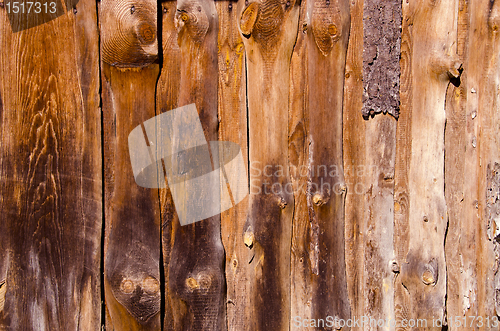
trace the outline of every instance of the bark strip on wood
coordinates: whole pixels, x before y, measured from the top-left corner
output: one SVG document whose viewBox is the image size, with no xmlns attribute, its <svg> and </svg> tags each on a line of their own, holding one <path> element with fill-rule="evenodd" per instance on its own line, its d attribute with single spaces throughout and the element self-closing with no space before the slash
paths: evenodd
<svg viewBox="0 0 500 331">
<path fill-rule="evenodd" d="M 94 330 L 100 327 L 101 316 L 99 263 L 102 210 L 99 92 L 98 76 L 99 72 L 97 19 L 95 1 L 82 0 L 77 7 L 82 13 L 67 12 L 57 19 L 13 34 L 4 5 L 0 9 L 0 222 L 2 228 L 0 235 L 1 254 L 0 263 L 0 330 Z"/>
<path fill-rule="evenodd" d="M 399 64 L 401 36 L 401 22 L 402 16 L 401 1 L 393 0 L 389 1 L 365 0 L 364 3 L 363 26 L 364 31 L 363 58 L 363 104 L 362 113 L 365 118 L 378 113 L 388 113 L 398 119 L 399 114 L 399 84 L 400 68 Z"/>
</svg>

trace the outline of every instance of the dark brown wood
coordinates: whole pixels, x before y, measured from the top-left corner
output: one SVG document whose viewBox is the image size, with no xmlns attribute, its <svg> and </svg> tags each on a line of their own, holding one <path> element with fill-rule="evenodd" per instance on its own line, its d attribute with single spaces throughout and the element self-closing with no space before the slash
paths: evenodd
<svg viewBox="0 0 500 331">
<path fill-rule="evenodd" d="M 161 303 L 160 284 L 160 222 L 158 189 L 144 188 L 136 184 L 132 170 L 128 141 L 128 136 L 133 129 L 147 120 L 155 116 L 155 87 L 159 71 L 158 64 L 150 64 L 157 56 L 156 25 L 156 3 L 151 1 L 138 3 L 118 0 L 109 0 L 100 2 L 99 11 L 100 15 L 102 66 L 102 102 L 104 121 L 105 193 L 106 219 L 106 230 L 104 264 L 104 283 L 107 313 L 109 317 L 106 321 L 106 328 L 112 330 L 160 330 L 160 307 Z M 136 51 L 120 48 L 127 45 L 137 45 Z M 127 43 L 119 43 L 115 40 L 126 37 Z M 148 35 L 141 38 L 141 32 Z M 121 52 L 127 56 L 120 56 Z"/>
<path fill-rule="evenodd" d="M 3 228 L 0 234 L 1 255 L 0 264 L 0 330 L 99 330 L 101 318 L 100 278 L 99 273 L 102 215 L 99 92 L 99 59 L 97 21 L 95 1 L 81 0 L 74 11 L 67 12 L 57 19 L 14 34 L 6 14 L 5 6 L 0 7 L 0 219 Z"/>
<path fill-rule="evenodd" d="M 170 316 L 166 315 L 164 327 L 168 330 L 226 330 L 224 262 L 224 251 L 221 241 L 220 214 L 192 224 L 181 226 L 170 211 L 168 205 L 164 205 L 164 222 L 171 222 L 171 238 L 167 239 L 168 233 L 164 231 L 164 243 L 171 246 L 169 253 L 169 266 L 165 265 L 167 280 L 166 299 Z M 206 141 L 217 141 L 219 123 L 217 113 L 218 69 L 217 46 L 218 21 L 215 3 L 210 0 L 195 2 L 179 0 L 177 4 L 174 20 L 178 35 L 177 39 L 180 51 L 180 81 L 178 99 L 178 105 L 182 106 L 194 103 L 198 111 Z M 167 66 L 165 70 L 173 70 Z"/>
</svg>

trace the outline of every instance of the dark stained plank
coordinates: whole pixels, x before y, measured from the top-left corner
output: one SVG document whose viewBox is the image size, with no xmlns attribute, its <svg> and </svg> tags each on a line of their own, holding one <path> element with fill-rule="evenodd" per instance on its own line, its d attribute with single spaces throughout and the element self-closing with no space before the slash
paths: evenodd
<svg viewBox="0 0 500 331">
<path fill-rule="evenodd" d="M 172 203 L 167 199 L 162 209 L 164 227 L 163 236 L 164 251 L 168 253 L 168 266 L 165 262 L 166 286 L 166 312 L 164 324 L 166 330 L 226 330 L 224 259 L 224 250 L 221 240 L 220 214 L 191 224 L 181 226 L 172 210 Z M 165 104 L 169 107 L 177 102 L 180 107 L 194 103 L 197 109 L 206 141 L 217 141 L 219 124 L 217 100 L 218 94 L 218 62 L 217 51 L 218 19 L 214 1 L 208 0 L 195 2 L 189 1 L 177 1 L 174 20 L 178 35 L 177 40 L 180 52 L 174 60 L 164 63 L 164 69 L 161 76 L 174 72 L 174 78 L 179 77 L 178 100 L 171 99 Z M 163 30 L 165 34 L 175 35 L 168 20 Z M 166 82 L 167 86 L 174 86 L 172 78 L 162 77 L 161 82 Z M 169 44 L 165 50 L 165 58 L 175 49 Z M 197 208 L 194 206 L 175 206 L 177 212 L 182 208 Z M 173 66 L 178 65 L 180 56 L 180 77 Z M 171 10 L 169 5 L 166 15 Z"/>
<path fill-rule="evenodd" d="M 292 0 L 285 3 L 273 0 L 267 0 L 262 2 L 238 2 L 239 28 L 243 35 L 247 64 L 247 76 L 249 144 L 249 161 L 252 166 L 250 173 L 250 191 L 248 217 L 244 231 L 244 241 L 251 253 L 251 258 L 244 263 L 250 264 L 247 276 L 249 280 L 246 290 L 249 297 L 251 308 L 247 330 L 289 330 L 290 318 L 290 248 L 294 203 L 288 166 L 288 126 L 285 120 L 288 116 L 289 85 L 290 79 L 289 74 L 290 60 L 297 34 L 299 10 L 299 3 Z"/>
<path fill-rule="evenodd" d="M 96 5 L 93 1 L 81 0 L 73 10 L 67 11 L 57 19 L 13 34 L 4 6 L 0 8 L 0 219 L 3 229 L 0 233 L 1 257 L 0 266 L 0 330 L 101 330 L 100 276 L 99 272 L 100 260 L 102 209 L 99 92 L 99 59 Z"/>
<path fill-rule="evenodd" d="M 136 184 L 132 170 L 131 158 L 137 154 L 129 154 L 128 137 L 133 129 L 155 115 L 155 88 L 159 70 L 158 64 L 151 63 L 157 59 L 156 25 L 157 15 L 156 1 L 139 2 L 115 0 L 104 0 L 99 4 L 101 36 L 102 72 L 102 104 L 104 120 L 104 140 L 106 228 L 104 266 L 104 282 L 107 317 L 106 322 L 106 330 L 159 330 L 161 301 L 160 286 L 160 219 L 158 193 L 157 189 L 140 187 Z"/>
<path fill-rule="evenodd" d="M 411 48 L 404 49 L 407 45 L 402 46 L 411 63 L 410 78 L 404 74 L 402 89 L 411 89 L 411 97 L 403 102 L 405 107 L 410 103 L 411 109 L 406 116 L 402 107 L 401 119 L 404 126 L 398 127 L 398 138 L 404 138 L 408 141 L 397 141 L 408 145 L 398 147 L 396 172 L 397 182 L 395 210 L 401 218 L 396 217 L 396 236 L 397 262 L 401 271 L 396 280 L 396 318 L 400 321 L 405 318 L 424 319 L 429 323 L 428 329 L 442 329 L 431 324 L 433 319 L 444 319 L 446 315 L 446 266 L 444 244 L 448 220 L 444 190 L 444 159 L 445 103 L 446 91 L 451 79 L 458 77 L 460 64 L 456 53 L 458 1 L 432 2 L 419 1 L 403 4 L 403 35 L 411 40 Z M 411 35 L 407 35 L 405 29 L 409 27 L 412 31 Z M 406 95 L 402 93 L 402 104 Z M 406 230 L 409 236 L 404 235 Z"/>
<path fill-rule="evenodd" d="M 247 117 L 246 98 L 245 52 L 242 37 L 239 32 L 238 27 L 239 18 L 235 1 L 216 1 L 216 7 L 219 19 L 218 49 L 219 81 L 218 99 L 219 119 L 219 140 L 224 141 L 230 141 L 240 144 L 244 160 L 247 165 L 247 173 L 241 176 L 247 175 L 250 170 L 248 163 Z M 252 307 L 246 290 L 248 282 L 248 270 L 251 266 L 247 263 L 250 259 L 250 253 L 244 242 L 244 226 L 247 217 L 248 203 L 248 197 L 234 207 L 221 214 L 221 235 L 225 250 L 225 269 L 227 300 L 226 304 L 227 310 L 227 320 L 228 330 L 238 331 L 249 330 L 250 324 L 249 318 Z"/>
</svg>

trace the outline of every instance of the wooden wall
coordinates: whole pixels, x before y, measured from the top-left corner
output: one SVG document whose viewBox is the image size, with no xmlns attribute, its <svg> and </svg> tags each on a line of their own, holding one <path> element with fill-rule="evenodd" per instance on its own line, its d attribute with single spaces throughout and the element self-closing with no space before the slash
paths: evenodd
<svg viewBox="0 0 500 331">
<path fill-rule="evenodd" d="M 500 297 L 500 2 L 496 0 L 258 0 L 183 0 L 159 2 L 151 0 L 67 0 L 57 4 L 57 14 L 42 16 L 13 14 L 13 0 L 0 1 L 0 330 L 348 330 L 500 330 Z M 241 203 L 217 216 L 181 227 L 169 189 L 140 188 L 134 181 L 127 140 L 131 130 L 152 117 L 191 103 L 196 104 L 206 140 L 232 141 L 240 145 L 248 170 L 249 194 Z M 348 324 L 340 328 L 320 325 L 328 316 Z"/>
</svg>

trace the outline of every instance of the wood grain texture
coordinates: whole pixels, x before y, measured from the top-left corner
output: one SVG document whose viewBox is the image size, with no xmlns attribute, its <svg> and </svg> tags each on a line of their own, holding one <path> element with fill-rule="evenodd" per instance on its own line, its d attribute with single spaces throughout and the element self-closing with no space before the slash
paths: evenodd
<svg viewBox="0 0 500 331">
<path fill-rule="evenodd" d="M 221 240 L 220 214 L 207 219 L 181 227 L 175 218 L 171 218 L 170 261 L 166 272 L 168 276 L 166 294 L 172 320 L 165 319 L 165 328 L 169 330 L 226 330 L 226 324 L 224 262 L 224 250 Z M 209 0 L 196 0 L 192 1 L 178 1 L 174 20 L 177 31 L 177 40 L 180 51 L 180 77 L 178 101 L 179 106 L 195 103 L 198 111 L 202 127 L 207 141 L 217 141 L 219 123 L 217 102 L 218 80 L 218 58 L 217 47 L 218 19 L 214 1 Z M 163 238 L 168 234 L 164 232 Z"/>
<path fill-rule="evenodd" d="M 364 177 L 362 172 L 353 171 L 365 166 L 365 125 L 360 112 L 362 108 L 363 78 L 363 55 L 357 50 L 363 47 L 363 0 L 351 2 L 351 24 L 345 71 L 343 123 L 343 148 L 344 174 L 347 187 L 345 206 L 345 236 L 347 284 L 352 316 L 363 316 L 365 309 L 365 301 L 363 289 L 365 288 L 365 261 L 363 257 L 365 249 L 364 242 L 366 211 L 362 206 L 366 203 L 362 188 Z M 359 326 L 357 330 L 363 330 Z"/>
<path fill-rule="evenodd" d="M 241 262 L 250 264 L 248 275 L 249 282 L 247 291 L 252 309 L 249 318 L 248 330 L 288 330 L 290 321 L 290 248 L 294 199 L 292 192 L 288 164 L 288 124 L 282 120 L 288 118 L 289 82 L 290 59 L 297 34 L 299 4 L 292 0 L 285 3 L 274 0 L 267 0 L 260 2 L 249 2 L 239 1 L 238 6 L 239 20 L 238 24 L 243 37 L 247 62 L 249 143 L 250 181 L 250 192 L 248 217 L 244 231 L 245 244 L 251 252 L 250 260 Z"/>
<path fill-rule="evenodd" d="M 407 136 L 410 150 L 407 155 L 397 153 L 406 160 L 397 160 L 407 165 L 407 174 L 401 178 L 406 185 L 404 192 L 408 197 L 407 213 L 405 222 L 409 232 L 408 242 L 396 244 L 407 245 L 398 261 L 401 271 L 396 284 L 404 294 L 408 301 L 398 299 L 400 319 L 406 314 L 415 319 L 425 319 L 428 323 L 435 319 L 444 319 L 446 310 L 445 304 L 446 292 L 446 264 L 444 254 L 444 243 L 448 222 L 444 191 L 444 151 L 445 103 L 446 90 L 451 78 L 458 78 L 460 65 L 456 52 L 456 43 L 458 2 L 452 1 L 432 2 L 420 1 L 403 4 L 403 19 L 413 29 L 411 36 L 412 48 L 408 50 L 412 66 L 410 82 L 412 113 L 405 124 L 411 127 L 411 133 Z M 430 324 L 429 329 L 437 329 Z M 402 202 L 397 202 L 399 209 Z"/>
<path fill-rule="evenodd" d="M 301 123 L 296 120 L 301 111 L 300 103 L 291 104 L 292 119 L 290 135 L 297 150 L 289 151 L 295 164 L 293 177 L 296 182 L 294 220 L 294 230 L 292 240 L 294 255 L 292 261 L 293 287 L 299 291 L 293 295 L 299 300 L 292 302 L 292 312 L 305 319 L 323 319 L 330 315 L 347 321 L 350 316 L 350 307 L 347 292 L 344 237 L 344 204 L 346 189 L 344 178 L 342 152 L 342 117 L 344 86 L 344 73 L 350 25 L 350 10 L 348 1 L 306 1 L 302 3 L 304 16 L 298 41 L 298 56 L 302 55 L 303 68 L 296 61 L 293 69 L 299 69 L 299 75 L 292 78 L 295 95 L 300 83 L 300 69 L 304 69 L 305 75 L 304 118 Z M 299 176 L 304 173 L 304 165 L 308 172 L 301 181 Z M 297 329 L 297 323 L 292 323 L 292 329 Z M 306 190 L 299 185 L 306 182 Z"/>
<path fill-rule="evenodd" d="M 390 115 L 378 115 L 363 118 L 360 113 L 363 89 L 361 70 L 363 66 L 363 57 L 355 50 L 371 36 L 363 35 L 361 27 L 363 20 L 361 9 L 364 3 L 358 1 L 352 10 L 351 35 L 346 73 L 346 102 L 344 118 L 344 154 L 345 176 L 347 185 L 346 210 L 346 239 L 349 285 L 353 316 L 365 316 L 378 320 L 394 320 L 394 278 L 398 272 L 398 266 L 394 262 L 393 232 L 394 216 L 393 207 L 396 122 Z M 373 75 L 368 79 L 370 84 L 385 86 L 382 76 Z M 377 330 L 377 326 L 372 323 L 371 325 L 359 325 L 352 329 L 363 330 Z M 390 94 L 390 89 L 380 89 L 380 95 Z M 393 115 L 396 108 L 386 110 Z M 362 107 L 367 106 L 365 99 Z M 364 17 L 371 14 L 365 12 Z"/>
<path fill-rule="evenodd" d="M 475 314 L 485 316 L 494 316 L 498 314 L 499 301 L 498 292 L 500 287 L 498 281 L 498 269 L 500 265 L 498 255 L 499 249 L 497 236 L 498 232 L 499 177 L 498 173 L 500 160 L 499 139 L 499 133 L 500 118 L 498 109 L 500 104 L 498 93 L 500 86 L 499 55 L 500 1 L 482 1 L 470 7 L 470 23 L 469 36 L 470 44 L 467 61 L 470 72 L 468 76 L 467 110 L 466 171 L 473 171 L 476 175 L 465 182 L 467 191 L 464 201 L 468 208 L 467 219 L 474 234 L 475 261 L 471 258 L 468 262 L 471 268 L 475 264 L 474 272 L 468 287 L 463 288 L 470 293 L 462 293 L 469 296 L 464 298 L 464 303 L 469 303 L 464 308 L 467 314 Z"/>
<path fill-rule="evenodd" d="M 219 140 L 224 141 L 232 141 L 240 145 L 245 163 L 248 164 L 248 150 L 247 127 L 245 53 L 243 41 L 238 29 L 239 18 L 236 1 L 216 1 L 216 7 L 219 19 L 218 47 L 219 83 L 218 98 L 219 120 Z M 247 292 L 248 280 L 248 270 L 251 266 L 247 262 L 251 258 L 250 253 L 244 242 L 244 226 L 247 217 L 248 203 L 248 197 L 234 207 L 221 214 L 221 235 L 225 250 L 225 271 L 227 300 L 226 304 L 227 310 L 227 328 L 234 331 L 249 330 L 250 322 L 249 318 L 252 307 Z M 251 169 L 247 165 L 247 172 Z"/>
<path fill-rule="evenodd" d="M 68 12 L 57 19 L 21 32 L 13 33 L 4 7 L 0 8 L 0 219 L 3 229 L 0 235 L 1 248 L 0 269 L 1 297 L 0 330 L 100 330 L 100 238 L 102 221 L 99 92 L 99 74 L 97 20 L 95 2 L 82 0 L 75 11 Z"/>
<path fill-rule="evenodd" d="M 362 113 L 365 118 L 378 113 L 388 113 L 398 119 L 399 114 L 399 80 L 400 72 L 399 61 L 401 38 L 401 20 L 402 16 L 401 7 L 401 1 L 386 1 L 382 2 L 374 0 L 364 0 L 363 28 L 364 32 L 363 55 L 363 104 Z"/>
<path fill-rule="evenodd" d="M 99 11 L 100 15 L 102 66 L 102 103 L 104 122 L 105 191 L 106 223 L 104 281 L 106 307 L 109 317 L 106 321 L 106 328 L 110 330 L 160 330 L 160 305 L 161 301 L 160 284 L 160 220 L 158 190 L 140 187 L 135 182 L 131 164 L 128 142 L 128 136 L 133 129 L 155 115 L 155 88 L 159 70 L 158 64 L 149 64 L 149 60 L 136 55 L 130 60 L 117 59 L 111 60 L 105 56 L 107 45 L 112 45 L 120 32 L 120 25 L 131 19 L 128 15 L 135 15 L 133 28 L 141 29 L 141 25 L 156 21 L 156 3 L 150 1 L 139 4 L 108 0 L 100 3 Z M 144 42 L 136 35 L 128 35 L 131 44 Z M 117 48 L 112 54 L 116 55 L 122 52 L 129 54 L 130 50 Z M 150 50 L 152 57 L 156 56 L 157 51 L 154 47 Z M 122 16 L 113 16 L 119 12 L 128 14 Z M 152 32 L 156 39 L 156 23 Z M 127 8 L 120 11 L 116 12 L 116 8 Z M 118 43 L 117 47 L 128 45 Z M 129 10 L 134 5 L 134 12 Z"/>
</svg>

